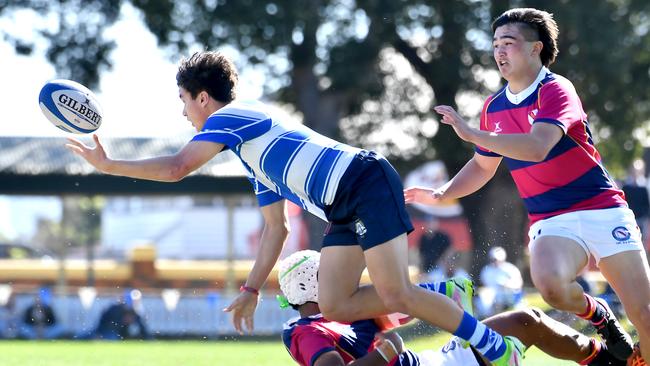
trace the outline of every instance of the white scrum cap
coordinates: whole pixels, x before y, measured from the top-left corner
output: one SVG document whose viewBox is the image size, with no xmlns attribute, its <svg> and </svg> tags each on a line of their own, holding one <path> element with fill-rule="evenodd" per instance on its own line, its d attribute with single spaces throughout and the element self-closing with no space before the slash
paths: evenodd
<svg viewBox="0 0 650 366">
<path fill-rule="evenodd" d="M 291 305 L 301 305 L 307 302 L 318 302 L 318 290 L 317 275 L 319 267 L 320 257 L 320 253 L 313 250 L 304 250 L 293 253 L 279 263 L 278 278 L 281 290 Z"/>
</svg>

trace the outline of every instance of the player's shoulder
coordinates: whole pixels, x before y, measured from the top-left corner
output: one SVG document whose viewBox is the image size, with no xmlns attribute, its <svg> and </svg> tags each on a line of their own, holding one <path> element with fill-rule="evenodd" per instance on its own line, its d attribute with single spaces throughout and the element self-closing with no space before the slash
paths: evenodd
<svg viewBox="0 0 650 366">
<path fill-rule="evenodd" d="M 506 89 L 507 86 L 503 86 L 496 92 L 487 97 L 483 105 L 482 113 L 491 112 L 504 109 L 507 104 Z"/>
<path fill-rule="evenodd" d="M 234 101 L 226 105 L 213 113 L 210 117 L 220 117 L 237 118 L 249 120 L 265 120 L 271 118 L 271 115 L 269 111 L 269 107 L 265 104 L 256 100 L 234 100 Z"/>
<path fill-rule="evenodd" d="M 290 319 L 283 324 L 283 331 L 290 331 L 299 328 L 304 329 L 308 328 L 312 328 L 318 324 L 326 321 L 321 314 L 316 314 L 318 315 L 314 315 L 306 317 L 301 317 L 297 316 Z"/>
<path fill-rule="evenodd" d="M 507 86 L 507 84 L 503 86 L 498 90 L 494 93 L 489 96 L 488 97 L 485 101 L 485 105 L 487 106 L 488 105 L 496 99 L 501 98 L 505 98 L 505 93 Z"/>
<path fill-rule="evenodd" d="M 298 317 L 295 317 L 290 319 L 283 324 L 282 337 L 283 340 L 285 344 L 290 345 L 292 336 L 293 336 L 295 332 L 299 327 L 298 321 L 302 318 Z"/>
<path fill-rule="evenodd" d="M 575 87 L 571 81 L 567 78 L 559 74 L 548 71 L 547 73 L 540 83 L 541 84 L 540 89 L 543 92 L 547 91 L 554 92 L 565 92 L 576 93 Z"/>
</svg>

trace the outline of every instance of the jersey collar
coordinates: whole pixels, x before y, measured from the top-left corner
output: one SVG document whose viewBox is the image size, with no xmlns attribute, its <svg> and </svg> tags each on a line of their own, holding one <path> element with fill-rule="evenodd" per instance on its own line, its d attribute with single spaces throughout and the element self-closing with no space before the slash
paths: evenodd
<svg viewBox="0 0 650 366">
<path fill-rule="evenodd" d="M 520 92 L 515 94 L 511 92 L 506 85 L 506 97 L 511 103 L 516 105 L 519 104 L 529 96 L 537 90 L 537 86 L 546 76 L 546 74 L 550 72 L 547 67 L 543 66 L 539 72 L 534 82 L 525 89 Z"/>
</svg>

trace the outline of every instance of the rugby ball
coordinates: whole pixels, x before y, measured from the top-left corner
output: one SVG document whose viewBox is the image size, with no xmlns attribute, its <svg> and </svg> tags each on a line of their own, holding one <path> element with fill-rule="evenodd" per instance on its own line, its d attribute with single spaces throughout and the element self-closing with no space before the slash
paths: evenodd
<svg viewBox="0 0 650 366">
<path fill-rule="evenodd" d="M 80 134 L 91 133 L 97 130 L 101 125 L 103 113 L 100 105 L 96 97 L 92 91 L 79 83 L 70 80 L 60 79 L 56 79 L 48 82 L 43 86 L 39 94 L 39 105 L 46 118 L 53 124 L 60 129 L 67 132 Z"/>
</svg>

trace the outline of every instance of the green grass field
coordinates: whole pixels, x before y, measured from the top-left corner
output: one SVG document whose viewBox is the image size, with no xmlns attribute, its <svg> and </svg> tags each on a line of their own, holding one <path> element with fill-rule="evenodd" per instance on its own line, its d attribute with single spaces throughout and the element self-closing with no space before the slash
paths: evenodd
<svg viewBox="0 0 650 366">
<path fill-rule="evenodd" d="M 0 341 L 0 366 L 114 366 L 178 366 L 182 365 L 197 366 L 266 366 L 295 365 L 278 337 L 277 341 L 273 340 L 255 340 L 247 339 L 235 341 L 212 340 L 200 341 L 136 341 L 114 342 L 82 341 Z M 408 326 L 399 332 L 407 339 L 406 346 L 415 351 L 421 351 L 427 349 L 438 349 L 448 341 L 449 335 L 442 333 L 430 336 L 413 336 L 431 333 L 408 332 Z M 533 347 L 526 352 L 524 366 L 561 366 L 576 365 L 576 363 L 554 359 Z M 532 293 L 525 298 L 529 305 L 545 309 L 549 308 L 537 293 Z M 624 325 L 630 326 L 629 322 L 623 321 Z"/>
<path fill-rule="evenodd" d="M 0 341 L 0 366 L 73 366 L 77 365 L 90 366 L 149 366 L 177 366 L 181 365 L 204 366 L 265 366 L 294 365 L 294 363 L 279 341 L 150 341 L 104 342 L 46 341 Z M 554 366 L 575 365 L 575 363 L 555 360 L 534 349 L 528 350 L 524 365 L 529 366 Z M 440 347 L 449 338 L 445 334 L 408 341 L 408 346 L 416 351 L 431 348 Z"/>
</svg>

